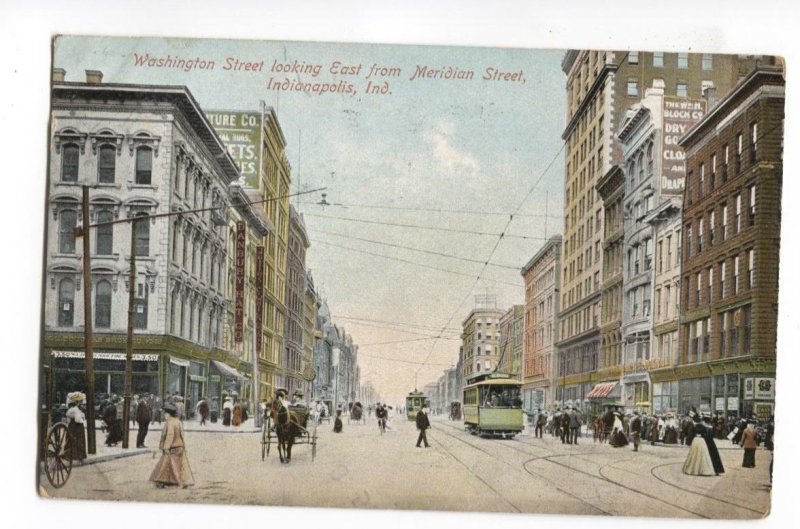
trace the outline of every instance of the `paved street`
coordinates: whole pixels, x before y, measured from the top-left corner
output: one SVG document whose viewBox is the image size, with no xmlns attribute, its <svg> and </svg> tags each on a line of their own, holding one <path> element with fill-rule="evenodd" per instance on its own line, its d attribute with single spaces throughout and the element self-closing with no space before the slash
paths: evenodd
<svg viewBox="0 0 800 529">
<path fill-rule="evenodd" d="M 687 448 L 643 445 L 640 453 L 633 453 L 630 447 L 619 449 L 593 444 L 591 438 L 583 438 L 577 446 L 565 445 L 549 436 L 542 440 L 520 435 L 513 440 L 483 439 L 465 433 L 459 424 L 434 416 L 428 436 L 432 448 L 414 448 L 417 434 L 414 424 L 395 416 L 391 431 L 381 436 L 373 418 L 365 424 L 344 424 L 344 433 L 335 435 L 330 424 L 320 426 L 316 461 L 312 462 L 310 446 L 295 445 L 291 465 L 281 465 L 274 448 L 262 463 L 258 433 L 202 432 L 190 427 L 185 436 L 196 485 L 188 490 L 157 489 L 147 480 L 155 462 L 153 452 L 74 468 L 70 481 L 61 489 L 55 490 L 44 480 L 44 493 L 50 496 L 88 499 L 336 507 L 546 513 L 603 514 L 634 516 L 673 516 L 693 518 L 762 518 L 769 506 L 768 471 L 770 452 L 758 450 L 756 469 L 741 469 L 742 451 L 719 442 L 726 473 L 723 477 L 691 477 L 680 473 Z M 160 431 L 148 434 L 147 445 L 156 448 Z"/>
</svg>

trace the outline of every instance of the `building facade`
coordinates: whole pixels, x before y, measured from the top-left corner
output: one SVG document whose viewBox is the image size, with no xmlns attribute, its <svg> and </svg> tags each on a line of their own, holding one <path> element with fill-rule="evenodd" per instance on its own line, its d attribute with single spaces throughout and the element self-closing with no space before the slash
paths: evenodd
<svg viewBox="0 0 800 529">
<path fill-rule="evenodd" d="M 500 357 L 499 345 L 500 341 L 500 319 L 504 312 L 494 308 L 474 308 L 462 323 L 462 344 L 464 355 L 463 367 L 464 384 L 468 385 L 476 376 L 493 371 L 498 365 Z"/>
<path fill-rule="evenodd" d="M 560 304 L 558 290 L 560 271 L 562 238 L 559 234 L 549 240 L 531 259 L 521 270 L 525 285 L 525 299 L 523 323 L 524 328 L 523 351 L 523 398 L 524 406 L 529 412 L 553 407 L 555 401 L 554 380 L 554 343 L 557 339 L 557 316 Z"/>
<path fill-rule="evenodd" d="M 284 345 L 284 361 L 286 377 L 286 387 L 291 394 L 298 389 L 305 392 L 305 379 L 303 373 L 306 359 L 305 354 L 306 326 L 305 301 L 307 285 L 305 260 L 306 252 L 310 245 L 306 232 L 304 221 L 290 204 L 287 268 L 286 295 L 286 325 Z"/>
<path fill-rule="evenodd" d="M 777 315 L 778 269 L 785 85 L 782 69 L 763 66 L 756 69 L 709 113 L 679 144 L 687 151 L 687 177 L 684 201 L 679 359 L 674 374 L 663 373 L 658 382 L 678 382 L 680 412 L 692 406 L 725 415 L 767 417 L 773 413 Z"/>
<path fill-rule="evenodd" d="M 499 370 L 521 380 L 522 376 L 522 363 L 524 336 L 524 311 L 525 307 L 522 305 L 514 305 L 506 311 L 500 319 L 500 354 L 501 358 Z"/>
</svg>

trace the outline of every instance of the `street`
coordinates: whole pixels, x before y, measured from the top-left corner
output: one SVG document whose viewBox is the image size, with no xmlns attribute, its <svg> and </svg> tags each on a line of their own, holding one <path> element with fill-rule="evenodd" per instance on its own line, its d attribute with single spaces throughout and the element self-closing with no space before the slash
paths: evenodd
<svg viewBox="0 0 800 529">
<path fill-rule="evenodd" d="M 643 444 L 637 454 L 630 447 L 618 448 L 593 443 L 591 437 L 582 437 L 577 445 L 565 445 L 547 433 L 542 440 L 524 434 L 511 440 L 478 438 L 463 431 L 462 423 L 449 421 L 442 416 L 432 417 L 432 428 L 428 433 L 431 448 L 415 448 L 417 433 L 414 423 L 396 415 L 391 422 L 392 430 L 381 436 L 373 416 L 363 424 L 344 424 L 344 433 L 334 434 L 330 423 L 320 425 L 316 460 L 312 463 L 310 445 L 295 445 L 291 465 L 280 464 L 274 444 L 266 461 L 261 461 L 260 435 L 253 432 L 234 433 L 196 431 L 194 423 L 185 435 L 196 486 L 185 490 L 158 489 L 147 479 L 156 462 L 156 451 L 73 468 L 72 476 L 62 489 L 54 489 L 42 479 L 43 494 L 52 497 L 109 500 L 396 509 L 411 509 L 564 514 L 600 514 L 630 516 L 744 519 L 762 519 L 769 507 L 769 451 L 758 449 L 755 469 L 742 469 L 742 450 L 724 441 L 717 442 L 727 472 L 721 477 L 690 477 L 680 473 L 688 448 Z M 150 431 L 145 444 L 152 449 L 158 446 L 160 431 Z"/>
</svg>

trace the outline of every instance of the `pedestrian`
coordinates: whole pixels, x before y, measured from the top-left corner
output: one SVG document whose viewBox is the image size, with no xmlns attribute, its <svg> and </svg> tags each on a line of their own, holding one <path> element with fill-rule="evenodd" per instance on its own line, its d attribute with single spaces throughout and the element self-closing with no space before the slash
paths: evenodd
<svg viewBox="0 0 800 529">
<path fill-rule="evenodd" d="M 178 419 L 182 421 L 186 418 L 184 398 L 180 395 L 173 395 L 173 404 L 177 410 L 177 415 Z"/>
<path fill-rule="evenodd" d="M 103 419 L 107 426 L 108 432 L 105 442 L 106 446 L 114 446 L 122 440 L 123 436 L 122 425 L 121 423 L 122 419 L 118 414 L 117 404 L 121 401 L 120 397 L 116 395 L 112 395 L 110 401 L 103 411 Z"/>
<path fill-rule="evenodd" d="M 137 420 L 136 417 L 136 413 L 140 397 L 139 395 L 134 395 L 132 400 L 130 404 L 129 412 L 129 416 L 131 423 L 131 427 L 136 427 Z"/>
<path fill-rule="evenodd" d="M 151 409 L 153 417 L 153 420 L 161 424 L 162 422 L 162 407 L 161 409 L 162 403 L 160 397 L 156 395 L 151 395 Z"/>
<path fill-rule="evenodd" d="M 744 454 L 742 466 L 745 468 L 755 468 L 755 454 L 757 446 L 756 433 L 755 426 L 753 421 L 747 421 L 744 431 L 741 437 L 740 446 L 744 447 Z"/>
<path fill-rule="evenodd" d="M 233 407 L 232 426 L 236 427 L 240 426 L 241 422 L 242 413 L 241 409 L 241 405 L 238 401 Z"/>
<path fill-rule="evenodd" d="M 150 481 L 155 482 L 157 487 L 162 488 L 168 485 L 176 485 L 182 489 L 194 484 L 192 473 L 190 468 L 184 440 L 182 424 L 178 417 L 178 408 L 173 404 L 165 403 L 163 409 L 166 414 L 166 419 L 159 446 L 162 451 L 162 455 L 150 476 Z"/>
<path fill-rule="evenodd" d="M 232 417 L 233 409 L 233 403 L 231 397 L 225 397 L 223 405 L 223 426 L 230 426 Z"/>
<path fill-rule="evenodd" d="M 712 460 L 709 453 L 708 446 L 704 441 L 702 437 L 703 426 L 699 423 L 699 418 L 694 411 L 689 411 L 689 417 L 694 424 L 692 431 L 695 436 L 690 442 L 691 447 L 683 466 L 682 470 L 684 474 L 699 476 L 712 476 L 716 474 Z M 687 443 L 691 440 L 687 439 Z"/>
<path fill-rule="evenodd" d="M 198 403 L 197 408 L 197 412 L 200 417 L 200 425 L 205 425 L 210 413 L 209 405 L 207 397 L 203 397 Z"/>
<path fill-rule="evenodd" d="M 703 423 L 702 436 L 707 446 L 714 470 L 716 476 L 724 473 L 724 467 L 717 447 L 714 438 L 714 426 L 712 423 L 710 416 L 703 416 Z"/>
<path fill-rule="evenodd" d="M 138 430 L 136 448 L 146 448 L 144 443 L 148 430 L 151 417 L 151 412 L 148 400 L 144 395 L 138 402 L 135 415 L 138 426 Z"/>
<path fill-rule="evenodd" d="M 633 451 L 638 453 L 641 438 L 642 422 L 640 415 L 638 411 L 634 411 L 634 417 L 631 423 L 631 429 L 633 445 L 634 445 Z"/>
<path fill-rule="evenodd" d="M 571 444 L 571 440 L 569 428 L 570 428 L 570 424 L 571 408 L 567 407 L 564 413 L 562 414 L 560 423 L 561 438 L 562 444 Z"/>
<path fill-rule="evenodd" d="M 333 428 L 334 433 L 342 433 L 343 428 L 343 424 L 341 418 L 342 410 L 337 408 L 336 412 L 336 416 L 334 422 L 334 430 Z"/>
<path fill-rule="evenodd" d="M 543 438 L 543 429 L 547 421 L 546 415 L 542 411 L 540 407 L 537 411 L 535 431 L 535 437 L 539 438 Z"/>
<path fill-rule="evenodd" d="M 579 410 L 575 408 L 570 415 L 569 427 L 570 435 L 570 443 L 577 445 L 580 432 L 581 422 L 581 415 Z"/>
<path fill-rule="evenodd" d="M 378 402 L 376 405 L 376 417 L 378 422 L 379 430 L 381 434 L 385 433 L 388 414 L 388 412 L 385 406 Z"/>
<path fill-rule="evenodd" d="M 425 449 L 430 446 L 427 440 L 426 434 L 426 430 L 430 428 L 430 422 L 427 415 L 428 411 L 427 406 L 423 406 L 418 412 L 416 416 L 416 426 L 419 431 L 420 432 L 416 443 L 416 447 L 421 447 L 420 445 L 424 442 Z"/>
<path fill-rule="evenodd" d="M 79 392 L 72 392 L 67 394 L 67 407 L 66 416 L 69 421 L 67 428 L 70 435 L 69 437 L 70 441 L 66 451 L 69 458 L 73 461 L 79 461 L 83 462 L 87 457 L 85 431 L 85 416 L 79 406 L 86 400 L 85 393 Z"/>
</svg>

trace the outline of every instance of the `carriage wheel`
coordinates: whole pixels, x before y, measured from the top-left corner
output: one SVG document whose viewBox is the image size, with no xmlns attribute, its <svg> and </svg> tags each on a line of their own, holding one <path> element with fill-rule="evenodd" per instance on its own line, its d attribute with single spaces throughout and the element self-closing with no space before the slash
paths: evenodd
<svg viewBox="0 0 800 529">
<path fill-rule="evenodd" d="M 67 452 L 70 442 L 70 435 L 67 428 L 64 424 L 57 424 L 49 430 L 46 438 L 44 463 L 46 476 L 51 485 L 56 488 L 62 487 L 68 481 L 71 471 L 72 465 L 72 461 Z"/>
<path fill-rule="evenodd" d="M 266 447 L 266 456 L 270 455 L 269 454 L 271 441 L 272 421 L 271 417 L 268 416 L 265 422 L 264 431 L 264 440 Z"/>
<path fill-rule="evenodd" d="M 317 426 L 315 422 L 311 435 L 312 455 L 312 463 L 315 459 L 316 452 L 317 438 Z"/>
</svg>

